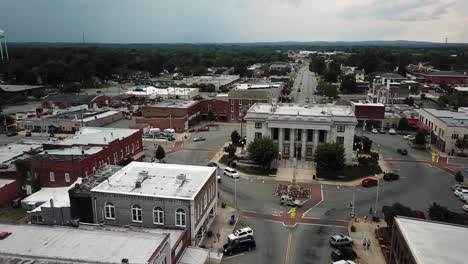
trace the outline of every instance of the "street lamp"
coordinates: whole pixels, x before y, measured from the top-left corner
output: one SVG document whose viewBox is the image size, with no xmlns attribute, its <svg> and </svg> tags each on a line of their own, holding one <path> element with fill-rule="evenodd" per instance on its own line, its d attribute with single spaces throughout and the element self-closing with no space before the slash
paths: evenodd
<svg viewBox="0 0 468 264">
<path fill-rule="evenodd" d="M 234 183 L 235 181 L 234 188 L 235 186 L 234 195 L 234 199 L 236 213 L 238 211 L 237 200 L 237 178 L 234 178 Z"/>
<path fill-rule="evenodd" d="M 376 198 L 374 208 L 374 215 L 377 216 L 377 210 L 379 195 L 380 186 L 380 182 L 378 178 L 377 181 L 377 185 Z"/>
</svg>

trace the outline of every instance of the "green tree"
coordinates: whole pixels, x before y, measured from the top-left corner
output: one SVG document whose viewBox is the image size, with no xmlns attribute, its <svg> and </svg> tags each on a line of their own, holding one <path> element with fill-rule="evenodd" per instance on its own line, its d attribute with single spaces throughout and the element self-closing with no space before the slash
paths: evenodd
<svg viewBox="0 0 468 264">
<path fill-rule="evenodd" d="M 212 93 L 216 91 L 216 89 L 215 85 L 210 83 L 211 84 L 207 84 L 205 88 L 205 92 L 207 92 Z"/>
<path fill-rule="evenodd" d="M 3 127 L 4 127 L 5 123 L 5 118 L 6 120 L 6 124 L 9 125 L 13 124 L 14 122 L 14 118 L 8 115 L 4 114 L 0 114 L 0 126 Z"/>
<path fill-rule="evenodd" d="M 367 153 L 371 151 L 373 141 L 367 137 L 364 136 L 362 139 L 362 151 Z"/>
<path fill-rule="evenodd" d="M 325 72 L 326 68 L 326 66 L 325 62 L 323 58 L 318 57 L 314 59 L 313 59 L 311 63 L 309 65 L 309 70 L 318 74 L 321 75 Z"/>
<path fill-rule="evenodd" d="M 253 142 L 249 143 L 248 148 L 249 158 L 254 161 L 265 169 L 270 169 L 271 163 L 274 160 L 278 157 L 278 149 L 273 143 L 272 139 L 269 137 L 256 137 Z"/>
<path fill-rule="evenodd" d="M 422 145 L 426 144 L 426 134 L 423 130 L 419 130 L 416 135 L 415 138 L 414 143 L 418 145 Z"/>
<path fill-rule="evenodd" d="M 325 143 L 317 146 L 317 148 L 314 156 L 314 160 L 316 164 L 318 170 L 327 171 L 339 171 L 344 168 L 345 162 L 345 156 L 343 147 L 339 144 L 333 143 Z"/>
<path fill-rule="evenodd" d="M 384 219 L 387 224 L 388 227 L 392 227 L 392 226 L 394 222 L 394 217 L 397 216 L 416 217 L 416 213 L 409 207 L 403 205 L 399 203 L 395 203 L 391 206 L 384 206 L 382 207 L 382 211 L 384 215 Z"/>
<path fill-rule="evenodd" d="M 464 181 L 464 177 L 461 172 L 462 171 L 457 171 L 457 173 L 455 175 L 455 181 L 459 183 L 463 183 Z"/>
<path fill-rule="evenodd" d="M 317 86 L 317 94 L 322 95 L 328 97 L 334 98 L 338 98 L 338 92 L 336 86 L 328 82 L 322 81 L 320 81 Z"/>
<path fill-rule="evenodd" d="M 354 75 L 350 74 L 345 76 L 341 79 L 340 90 L 343 93 L 354 93 L 356 90 L 356 79 Z"/>
<path fill-rule="evenodd" d="M 323 75 L 324 80 L 326 80 L 326 81 L 334 83 L 337 82 L 338 78 L 338 74 L 335 70 L 331 69 L 329 70 L 327 70 Z"/>
<path fill-rule="evenodd" d="M 450 211 L 450 210 L 434 202 L 429 209 L 429 217 L 431 220 L 450 223 L 455 224 L 467 225 L 468 223 L 468 218 L 466 215 L 462 215 L 458 213 Z"/>
<path fill-rule="evenodd" d="M 158 159 L 160 163 L 163 159 L 164 159 L 166 154 L 165 155 L 165 151 L 164 148 L 160 145 L 159 144 L 155 152 L 155 154 L 156 159 Z"/>
<path fill-rule="evenodd" d="M 398 128 L 401 131 L 406 131 L 409 127 L 408 119 L 406 117 L 402 117 L 399 121 Z"/>
<path fill-rule="evenodd" d="M 207 119 L 210 121 L 214 121 L 216 117 L 215 117 L 214 113 L 211 108 L 208 110 Z"/>
<path fill-rule="evenodd" d="M 234 130 L 231 134 L 231 142 L 235 145 L 239 145 L 239 142 L 241 138 L 240 134 L 236 131 L 238 130 Z"/>
<path fill-rule="evenodd" d="M 235 155 L 237 148 L 234 144 L 229 144 L 228 146 L 224 147 L 224 151 L 228 153 L 229 157 L 231 158 L 235 157 Z"/>
</svg>

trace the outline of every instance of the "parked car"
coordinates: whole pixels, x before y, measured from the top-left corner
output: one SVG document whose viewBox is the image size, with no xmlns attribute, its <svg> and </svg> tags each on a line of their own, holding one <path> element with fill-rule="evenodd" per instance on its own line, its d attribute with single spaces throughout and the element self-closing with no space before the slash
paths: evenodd
<svg viewBox="0 0 468 264">
<path fill-rule="evenodd" d="M 381 128 L 379 131 L 380 134 L 385 134 L 386 132 L 384 128 Z"/>
<path fill-rule="evenodd" d="M 237 239 L 249 237 L 249 236 L 252 237 L 254 236 L 254 234 L 253 230 L 249 227 L 245 227 L 240 229 L 234 231 L 234 232 L 229 235 L 228 236 L 228 241 L 232 241 Z"/>
<path fill-rule="evenodd" d="M 408 140 L 415 140 L 415 136 L 411 135 L 405 135 L 404 137 L 403 135 L 403 139 Z"/>
<path fill-rule="evenodd" d="M 230 256 L 233 254 L 245 251 L 250 251 L 256 248 L 256 244 L 254 239 L 252 238 L 254 237 L 248 237 L 250 238 L 245 238 L 232 241 L 223 245 L 223 251 L 226 255 Z"/>
<path fill-rule="evenodd" d="M 392 181 L 397 180 L 399 179 L 399 175 L 395 173 L 385 173 L 383 177 L 384 180 L 387 181 Z"/>
<path fill-rule="evenodd" d="M 397 134 L 396 133 L 396 130 L 394 128 L 390 128 L 388 131 L 388 134 L 393 135 Z"/>
<path fill-rule="evenodd" d="M 375 128 L 370 131 L 374 134 L 378 134 L 379 133 L 377 129 L 375 129 Z"/>
<path fill-rule="evenodd" d="M 224 175 L 231 177 L 234 179 L 240 178 L 240 177 L 239 173 L 235 170 L 229 167 L 226 167 L 224 170 Z"/>
<path fill-rule="evenodd" d="M 451 186 L 450 187 L 452 191 L 454 191 L 459 188 L 463 188 L 465 186 L 462 184 L 456 183 L 458 184 L 455 184 Z"/>
<path fill-rule="evenodd" d="M 18 133 L 14 131 L 11 131 L 7 133 L 7 137 L 10 137 L 18 135 Z"/>
<path fill-rule="evenodd" d="M 334 264 L 357 264 L 353 261 L 349 260 L 340 260 L 338 261 L 332 263 Z"/>
<path fill-rule="evenodd" d="M 368 187 L 377 186 L 378 182 L 376 179 L 368 178 L 367 178 L 361 181 L 363 182 L 360 184 L 364 187 Z"/>
<path fill-rule="evenodd" d="M 468 212 L 468 204 L 464 204 L 466 205 L 462 205 L 464 206 L 462 207 L 465 212 Z"/>
<path fill-rule="evenodd" d="M 26 137 L 31 137 L 32 135 L 31 131 L 27 131 L 25 134 Z"/>
<path fill-rule="evenodd" d="M 353 260 L 357 258 L 357 254 L 356 253 L 353 249 L 348 247 L 343 247 L 345 248 L 340 248 L 333 251 L 332 250 L 331 257 L 333 261 L 344 260 Z"/>
<path fill-rule="evenodd" d="M 329 242 L 331 246 L 336 247 L 349 246 L 353 244 L 353 241 L 351 237 L 342 235 L 335 235 L 330 238 Z"/>
<path fill-rule="evenodd" d="M 206 165 L 209 167 L 214 167 L 218 168 L 219 167 L 217 163 L 215 162 L 210 162 Z"/>
<path fill-rule="evenodd" d="M 222 176 L 217 175 L 217 179 L 218 183 L 221 183 L 222 178 L 220 177 Z"/>
<path fill-rule="evenodd" d="M 199 136 L 200 137 L 196 137 L 192 140 L 195 142 L 204 141 L 207 139 L 205 137 Z"/>
<path fill-rule="evenodd" d="M 397 152 L 402 155 L 404 156 L 408 155 L 408 151 L 405 149 L 397 149 Z"/>
<path fill-rule="evenodd" d="M 203 132 L 209 131 L 209 127 L 207 126 L 200 128 L 196 131 Z"/>
<path fill-rule="evenodd" d="M 464 188 L 457 188 L 454 192 L 455 195 L 461 199 L 464 197 L 462 196 L 468 195 L 468 189 Z"/>
<path fill-rule="evenodd" d="M 298 207 L 302 206 L 302 202 L 300 200 L 296 199 L 295 198 L 288 195 L 282 195 L 280 199 L 280 203 L 281 205 L 285 205 L 289 206 Z"/>
</svg>

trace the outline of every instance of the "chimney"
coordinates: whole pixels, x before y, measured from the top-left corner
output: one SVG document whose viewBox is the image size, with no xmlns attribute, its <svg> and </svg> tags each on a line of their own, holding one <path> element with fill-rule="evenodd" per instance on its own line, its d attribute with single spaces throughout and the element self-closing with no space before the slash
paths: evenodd
<svg viewBox="0 0 468 264">
<path fill-rule="evenodd" d="M 50 199 L 50 207 L 53 208 L 54 208 L 54 200 L 52 199 Z"/>
<path fill-rule="evenodd" d="M 135 184 L 135 188 L 141 188 L 141 181 L 136 181 Z"/>
</svg>

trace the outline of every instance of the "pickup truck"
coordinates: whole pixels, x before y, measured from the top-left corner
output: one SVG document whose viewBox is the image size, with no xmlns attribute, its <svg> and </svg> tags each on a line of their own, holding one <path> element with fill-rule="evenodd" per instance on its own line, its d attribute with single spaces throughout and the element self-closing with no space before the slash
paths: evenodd
<svg viewBox="0 0 468 264">
<path fill-rule="evenodd" d="M 299 200 L 294 198 L 294 197 L 287 195 L 282 195 L 280 199 L 280 203 L 281 205 L 285 205 L 289 206 L 298 207 L 302 206 L 303 202 L 302 202 Z"/>
</svg>

